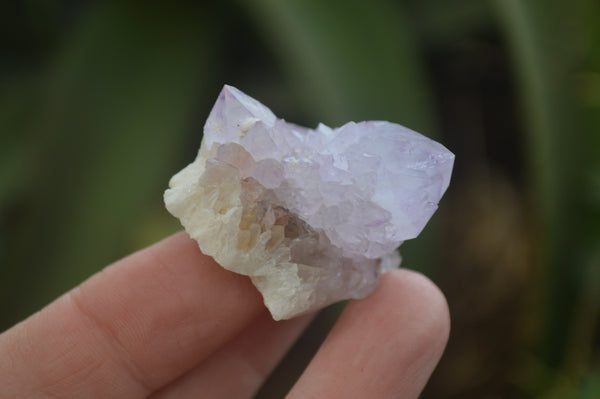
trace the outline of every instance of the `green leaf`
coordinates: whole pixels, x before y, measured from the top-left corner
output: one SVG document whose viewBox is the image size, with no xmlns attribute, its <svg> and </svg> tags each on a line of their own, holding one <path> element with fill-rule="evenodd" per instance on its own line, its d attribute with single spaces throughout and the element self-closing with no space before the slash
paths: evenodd
<svg viewBox="0 0 600 399">
<path fill-rule="evenodd" d="M 400 123 L 429 135 L 433 135 L 435 125 L 429 106 L 429 95 L 413 39 L 412 29 L 399 6 L 383 1 L 364 2 L 357 0 L 343 1 L 297 1 L 248 0 L 242 2 L 264 34 L 264 39 L 273 46 L 282 61 L 295 88 L 302 96 L 306 108 L 317 120 L 337 126 L 350 120 L 387 119 Z"/>
<path fill-rule="evenodd" d="M 597 71 L 600 64 L 586 65 L 586 60 L 598 59 L 598 48 L 589 45 L 597 42 L 598 36 L 590 33 L 597 29 L 598 7 L 585 0 L 568 3 L 558 0 L 539 0 L 533 1 L 499 0 L 494 3 L 502 26 L 513 54 L 513 61 L 518 78 L 524 119 L 529 128 L 527 140 L 530 157 L 531 206 L 541 239 L 537 255 L 541 267 L 546 269 L 546 323 L 541 330 L 546 333 L 540 348 L 544 359 L 553 367 L 560 367 L 565 359 L 573 316 L 582 291 L 582 286 L 600 240 L 598 217 L 600 208 L 598 203 L 592 201 L 591 173 L 597 173 L 600 160 L 598 156 L 600 149 L 598 135 L 599 127 L 597 113 L 593 118 L 577 96 L 581 74 Z M 577 14 L 586 5 L 596 28 L 581 24 Z"/>
<path fill-rule="evenodd" d="M 209 84 L 207 78 L 214 65 L 211 37 L 216 28 L 210 14 L 197 6 L 172 5 L 167 7 L 152 4 L 136 7 L 123 3 L 105 3 L 90 9 L 61 51 L 49 70 L 47 83 L 39 89 L 42 100 L 41 111 L 31 117 L 36 122 L 31 136 L 37 136 L 38 153 L 33 161 L 33 183 L 23 199 L 28 205 L 16 229 L 7 236 L 7 267 L 2 270 L 5 285 L 3 306 L 10 324 L 130 250 L 126 245 L 138 219 L 149 209 L 162 208 L 162 193 L 174 169 L 178 154 L 183 150 L 198 93 Z M 22 290 L 29 292 L 24 301 Z"/>
</svg>

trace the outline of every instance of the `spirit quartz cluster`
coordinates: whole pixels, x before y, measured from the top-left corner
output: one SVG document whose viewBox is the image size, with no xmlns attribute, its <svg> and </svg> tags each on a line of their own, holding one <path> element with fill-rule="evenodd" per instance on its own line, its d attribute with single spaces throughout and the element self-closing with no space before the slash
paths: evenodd
<svg viewBox="0 0 600 399">
<path fill-rule="evenodd" d="M 397 124 L 381 121 L 351 122 L 334 129 L 321 124 L 314 130 L 301 127 L 277 118 L 267 107 L 233 87 L 225 85 L 207 120 L 200 150 L 196 160 L 172 177 L 164 196 L 167 209 L 179 219 L 190 236 L 197 241 L 202 252 L 211 256 L 225 269 L 248 276 L 263 296 L 265 304 L 275 320 L 287 319 L 343 299 L 366 297 L 377 287 L 378 275 L 400 265 L 400 257 L 396 249 L 403 241 L 417 236 L 437 208 L 437 204 L 449 183 L 455 156 L 440 144 Z"/>
</svg>

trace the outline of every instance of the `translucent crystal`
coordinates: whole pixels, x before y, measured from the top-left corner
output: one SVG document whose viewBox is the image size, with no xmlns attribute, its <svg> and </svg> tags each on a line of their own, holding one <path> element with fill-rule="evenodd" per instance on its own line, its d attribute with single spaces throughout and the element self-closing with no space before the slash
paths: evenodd
<svg viewBox="0 0 600 399">
<path fill-rule="evenodd" d="M 263 295 L 265 303 L 276 320 L 290 318 L 342 299 L 365 297 L 376 288 L 378 275 L 400 265 L 400 257 L 396 249 L 403 241 L 417 236 L 431 217 L 450 180 L 454 155 L 440 144 L 397 124 L 382 121 L 352 122 L 334 130 L 322 124 L 313 130 L 294 125 L 277 118 L 267 107 L 231 86 L 225 86 L 207 120 L 201 147 L 197 159 L 173 177 L 165 194 L 166 208 L 179 219 L 191 237 L 195 239 L 204 253 L 211 256 L 224 268 L 248 276 Z"/>
</svg>

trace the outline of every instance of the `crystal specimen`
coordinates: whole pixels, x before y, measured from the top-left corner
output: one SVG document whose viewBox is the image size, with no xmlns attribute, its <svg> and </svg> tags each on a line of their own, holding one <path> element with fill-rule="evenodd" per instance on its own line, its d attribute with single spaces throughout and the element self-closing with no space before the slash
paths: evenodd
<svg viewBox="0 0 600 399">
<path fill-rule="evenodd" d="M 203 253 L 211 256 L 225 269 L 249 276 L 262 295 L 274 319 L 287 319 L 343 299 L 365 297 L 376 288 L 379 274 L 399 266 L 400 257 L 396 249 L 403 241 L 417 236 L 437 208 L 437 204 L 449 184 L 454 155 L 441 145 L 400 125 L 381 121 L 350 123 L 334 130 L 322 124 L 313 130 L 294 125 L 277 118 L 267 107 L 233 87 L 225 85 L 207 120 L 201 147 L 196 160 L 172 177 L 164 196 L 167 209 L 179 219 L 190 236 L 197 241 Z"/>
</svg>

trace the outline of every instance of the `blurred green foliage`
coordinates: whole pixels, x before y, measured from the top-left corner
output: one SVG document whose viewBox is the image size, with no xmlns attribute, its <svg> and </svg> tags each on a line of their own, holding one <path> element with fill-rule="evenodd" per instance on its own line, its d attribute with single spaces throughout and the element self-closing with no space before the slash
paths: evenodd
<svg viewBox="0 0 600 399">
<path fill-rule="evenodd" d="M 441 398 L 497 397 L 600 398 L 600 24 L 600 5 L 592 0 L 499 0 L 307 1 L 241 0 L 209 5 L 189 2 L 83 2 L 31 0 L 0 5 L 0 318 L 0 330 L 10 327 L 110 262 L 180 229 L 162 206 L 162 194 L 170 175 L 192 160 L 200 142 L 202 125 L 223 83 L 232 84 L 265 103 L 285 119 L 312 126 L 321 121 L 335 126 L 350 120 L 385 119 L 397 122 L 444 142 L 457 156 L 454 180 L 432 223 L 417 240 L 403 244 L 404 266 L 424 271 L 439 284 L 448 297 L 453 319 L 453 331 L 447 351 L 423 396 Z M 339 309 L 324 310 L 258 396 L 280 398 L 315 351 Z"/>
</svg>

